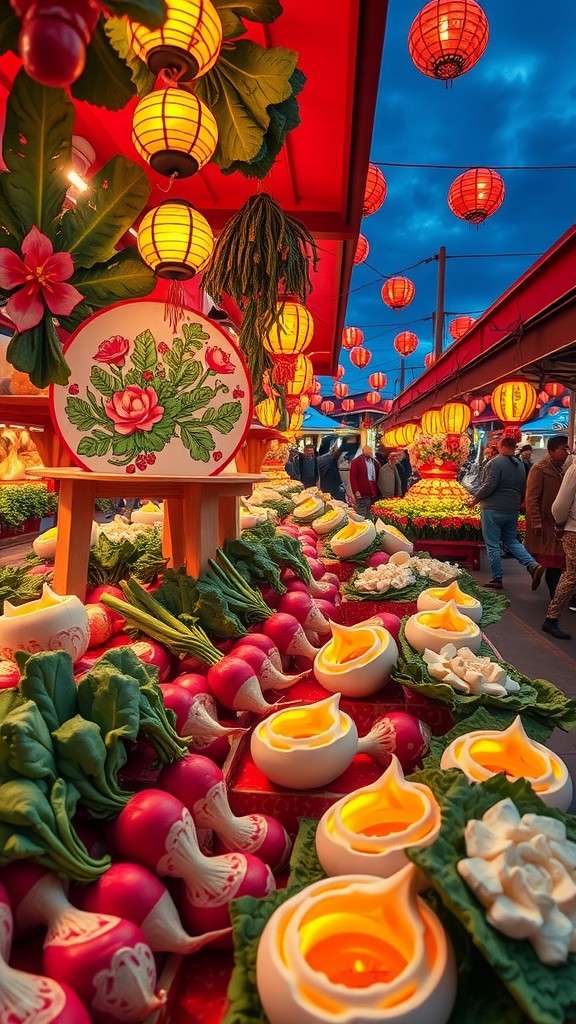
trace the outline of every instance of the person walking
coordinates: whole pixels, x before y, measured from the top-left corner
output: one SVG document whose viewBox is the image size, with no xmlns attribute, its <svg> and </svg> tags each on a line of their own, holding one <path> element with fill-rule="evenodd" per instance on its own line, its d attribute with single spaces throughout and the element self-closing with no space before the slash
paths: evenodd
<svg viewBox="0 0 576 1024">
<path fill-rule="evenodd" d="M 490 589 L 503 590 L 503 578 L 501 544 L 505 545 L 510 554 L 526 567 L 532 579 L 532 590 L 538 589 L 544 569 L 519 541 L 517 535 L 518 514 L 524 498 L 526 483 L 526 473 L 520 461 L 514 454 L 515 444 L 514 439 L 504 436 L 499 443 L 499 454 L 490 460 L 486 466 L 480 487 L 472 496 L 471 505 L 480 504 L 482 531 L 492 575 L 491 580 L 483 585 Z"/>
<path fill-rule="evenodd" d="M 542 629 L 546 633 L 558 639 L 571 639 L 571 635 L 558 627 L 558 620 L 576 592 L 576 465 L 574 461 L 565 471 L 557 496 L 552 505 L 551 511 L 555 521 L 557 535 L 561 540 L 565 557 L 565 568 L 560 577 L 555 594 L 548 607 Z"/>
<path fill-rule="evenodd" d="M 535 465 L 532 459 L 532 447 L 529 443 L 520 448 L 518 454 L 523 465 L 527 479 L 531 468 Z"/>
<path fill-rule="evenodd" d="M 334 441 L 327 452 L 318 456 L 319 486 L 322 491 L 331 495 L 334 499 L 343 500 L 345 496 L 345 489 L 339 469 L 340 449 L 339 441 Z"/>
<path fill-rule="evenodd" d="M 400 453 L 386 450 L 386 461 L 380 467 L 377 479 L 378 489 L 382 498 L 402 497 L 402 482 L 397 467 L 397 463 Z"/>
<path fill-rule="evenodd" d="M 408 451 L 405 449 L 395 465 L 395 467 L 399 475 L 401 483 L 401 492 L 400 496 L 404 497 L 409 487 L 412 474 L 412 466 L 410 460 Z"/>
<path fill-rule="evenodd" d="M 559 492 L 563 477 L 564 468 L 568 455 L 568 438 L 564 435 L 556 435 L 549 439 L 547 445 L 547 456 L 532 467 L 527 479 L 525 502 L 526 524 L 525 546 L 545 568 L 544 576 L 552 601 L 565 563 L 564 552 L 561 539 L 556 536 L 552 505 Z"/>
<path fill-rule="evenodd" d="M 313 444 L 306 444 L 301 452 L 298 456 L 296 461 L 298 477 L 297 477 L 306 489 L 317 485 L 319 477 L 318 462 L 315 450 Z"/>
<path fill-rule="evenodd" d="M 371 446 L 365 444 L 360 455 L 353 459 L 350 468 L 350 486 L 356 500 L 356 506 L 359 513 L 369 519 L 371 506 L 374 500 L 379 497 L 379 493 L 377 481 L 380 467 L 373 455 L 373 450 Z"/>
</svg>

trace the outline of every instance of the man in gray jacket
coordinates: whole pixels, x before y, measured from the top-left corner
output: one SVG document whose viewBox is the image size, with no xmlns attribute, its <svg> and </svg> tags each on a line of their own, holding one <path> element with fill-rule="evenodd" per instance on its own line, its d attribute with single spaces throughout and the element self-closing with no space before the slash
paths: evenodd
<svg viewBox="0 0 576 1024">
<path fill-rule="evenodd" d="M 499 454 L 488 462 L 480 487 L 473 494 L 472 504 L 480 504 L 482 531 L 493 579 L 484 585 L 489 589 L 503 590 L 502 576 L 501 544 L 505 545 L 511 555 L 526 567 L 532 578 L 532 590 L 538 589 L 544 569 L 517 539 L 517 528 L 519 511 L 524 498 L 526 486 L 526 473 L 521 461 L 514 455 L 515 443 L 512 438 L 503 437 L 499 444 Z"/>
</svg>

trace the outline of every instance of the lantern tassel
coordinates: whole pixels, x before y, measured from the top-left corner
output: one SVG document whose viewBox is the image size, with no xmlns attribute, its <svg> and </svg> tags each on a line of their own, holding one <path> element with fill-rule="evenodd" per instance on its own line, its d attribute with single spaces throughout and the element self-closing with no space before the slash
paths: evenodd
<svg viewBox="0 0 576 1024">
<path fill-rule="evenodd" d="M 165 305 L 164 316 L 165 321 L 169 323 L 173 332 L 176 332 L 184 312 L 186 300 L 186 294 L 182 281 L 172 280 L 169 285 L 168 293 Z"/>
</svg>

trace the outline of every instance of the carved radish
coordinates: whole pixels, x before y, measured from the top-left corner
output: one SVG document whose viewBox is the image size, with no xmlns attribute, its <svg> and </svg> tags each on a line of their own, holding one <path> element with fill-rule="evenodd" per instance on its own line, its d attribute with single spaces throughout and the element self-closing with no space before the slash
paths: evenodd
<svg viewBox="0 0 576 1024">
<path fill-rule="evenodd" d="M 161 684 L 160 688 L 162 692 L 165 705 L 175 712 L 176 718 L 176 731 L 180 737 L 192 737 L 191 748 L 201 751 L 217 739 L 229 737 L 246 732 L 244 728 L 237 726 L 224 726 L 218 720 L 216 704 L 211 692 L 199 692 L 195 694 L 177 682 L 173 684 Z M 203 680 L 207 688 L 207 681 Z"/>
<path fill-rule="evenodd" d="M 316 606 L 309 594 L 296 591 L 292 591 L 282 596 L 278 604 L 278 612 L 293 615 L 303 627 L 305 631 L 311 630 L 321 634 L 331 634 L 330 623 Z"/>
<path fill-rule="evenodd" d="M 282 658 L 280 652 L 271 638 L 264 633 L 256 631 L 261 627 L 256 627 L 253 633 L 251 630 L 247 635 L 238 639 L 235 644 L 234 650 L 238 651 L 241 646 L 245 644 L 253 647 L 257 647 L 266 653 L 276 669 L 282 670 Z"/>
<path fill-rule="evenodd" d="M 412 772 L 421 762 L 430 749 L 431 731 L 427 725 L 415 716 L 402 710 L 391 710 L 375 722 L 370 732 L 359 740 L 358 752 L 367 754 L 386 767 L 390 761 L 390 755 L 394 753 L 398 758 L 405 774 Z"/>
<path fill-rule="evenodd" d="M 264 698 L 260 684 L 251 666 L 239 656 L 228 655 L 215 665 L 210 667 L 207 677 L 208 683 L 215 697 L 224 707 L 239 711 L 245 710 L 262 714 L 272 710 L 276 705 L 269 704 Z"/>
<path fill-rule="evenodd" d="M 262 625 L 263 632 L 273 640 L 281 653 L 290 655 L 307 657 L 311 662 L 315 658 L 317 651 L 309 642 L 299 621 L 292 615 L 278 612 L 268 618 Z"/>
<path fill-rule="evenodd" d="M 0 1021 L 7 1024 L 92 1024 L 91 1019 L 85 1007 L 72 989 L 49 978 L 15 969 L 11 967 L 0 956 Z"/>
<path fill-rule="evenodd" d="M 294 675 L 287 675 L 277 669 L 264 651 L 257 647 L 244 643 L 241 647 L 235 650 L 235 654 L 252 667 L 263 691 L 270 689 L 286 689 L 301 679 L 306 673 Z"/>
</svg>

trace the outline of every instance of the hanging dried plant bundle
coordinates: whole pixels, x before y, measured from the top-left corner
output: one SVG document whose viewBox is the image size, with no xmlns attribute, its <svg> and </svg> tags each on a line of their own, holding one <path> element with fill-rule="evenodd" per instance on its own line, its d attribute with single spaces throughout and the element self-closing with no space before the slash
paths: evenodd
<svg viewBox="0 0 576 1024">
<path fill-rule="evenodd" d="M 257 402 L 264 371 L 272 364 L 260 338 L 279 320 L 278 301 L 289 294 L 304 303 L 312 287 L 310 279 L 310 260 L 315 270 L 318 260 L 316 244 L 308 229 L 296 219 L 286 215 L 270 195 L 262 192 L 250 198 L 225 227 L 215 246 L 210 266 L 203 276 L 204 289 L 218 302 L 224 292 L 235 300 L 244 313 L 240 336 L 240 345 L 246 357 L 255 387 Z"/>
</svg>

